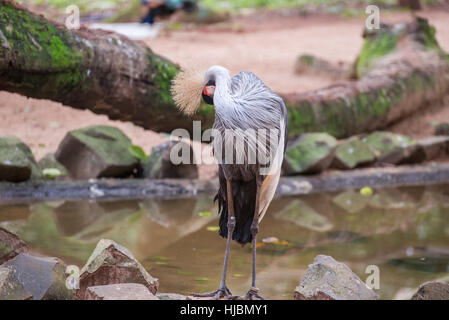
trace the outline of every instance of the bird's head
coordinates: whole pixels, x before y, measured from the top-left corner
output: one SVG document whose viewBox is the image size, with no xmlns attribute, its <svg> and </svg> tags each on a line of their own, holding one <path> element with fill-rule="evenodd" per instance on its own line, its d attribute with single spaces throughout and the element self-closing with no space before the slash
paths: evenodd
<svg viewBox="0 0 449 320">
<path fill-rule="evenodd" d="M 181 111 L 189 115 L 193 115 L 198 109 L 201 103 L 201 99 L 207 104 L 213 105 L 215 91 L 217 78 L 224 77 L 229 78 L 229 74 L 228 70 L 220 66 L 214 66 L 209 68 L 205 74 L 189 69 L 184 69 L 179 72 L 173 80 L 172 83 L 171 90 L 173 98 L 176 104 Z"/>
</svg>

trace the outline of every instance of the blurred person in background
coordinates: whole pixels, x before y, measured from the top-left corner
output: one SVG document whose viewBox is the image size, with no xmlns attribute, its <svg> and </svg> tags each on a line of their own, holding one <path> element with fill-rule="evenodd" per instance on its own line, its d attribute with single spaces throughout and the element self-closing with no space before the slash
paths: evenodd
<svg viewBox="0 0 449 320">
<path fill-rule="evenodd" d="M 151 25 L 155 22 L 156 17 L 168 16 L 172 14 L 179 9 L 189 12 L 196 10 L 196 5 L 195 0 L 141 0 L 142 16 L 141 23 L 147 23 Z"/>
</svg>

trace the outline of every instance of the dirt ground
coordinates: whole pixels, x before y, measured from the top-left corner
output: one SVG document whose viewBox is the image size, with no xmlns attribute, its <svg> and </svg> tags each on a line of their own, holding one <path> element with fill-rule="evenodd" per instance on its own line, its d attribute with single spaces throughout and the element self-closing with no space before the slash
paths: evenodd
<svg viewBox="0 0 449 320">
<path fill-rule="evenodd" d="M 264 14 L 258 17 L 238 17 L 227 23 L 215 26 L 204 27 L 198 30 L 166 32 L 157 38 L 145 41 L 154 51 L 182 65 L 205 69 L 212 65 L 223 65 L 235 73 L 244 70 L 252 71 L 262 78 L 266 84 L 276 91 L 283 93 L 311 90 L 331 84 L 334 80 L 321 76 L 298 76 L 293 73 L 293 68 L 297 55 L 304 53 L 310 53 L 334 62 L 353 62 L 362 44 L 361 34 L 364 21 L 362 17 L 349 19 L 336 16 L 285 16 Z M 67 131 L 90 125 L 111 125 L 119 127 L 132 139 L 134 144 L 141 145 L 148 154 L 154 146 L 169 138 L 167 135 L 145 130 L 132 124 L 109 120 L 106 116 L 96 115 L 89 111 L 76 110 L 51 101 L 31 99 L 15 94 L 0 91 L 0 136 L 16 135 L 29 145 L 38 160 L 49 152 L 54 152 Z M 434 131 L 430 123 L 434 121 L 449 120 L 449 101 L 446 100 L 443 107 L 429 106 L 427 110 L 406 123 L 399 123 L 392 127 L 394 131 L 417 137 L 428 135 Z M 419 14 L 427 18 L 437 28 L 437 37 L 443 49 L 449 52 L 449 12 L 435 11 L 426 11 Z M 408 13 L 385 13 L 381 17 L 384 22 L 405 20 L 411 17 Z M 215 173 L 214 167 L 201 167 L 200 178 L 207 178 Z"/>
</svg>

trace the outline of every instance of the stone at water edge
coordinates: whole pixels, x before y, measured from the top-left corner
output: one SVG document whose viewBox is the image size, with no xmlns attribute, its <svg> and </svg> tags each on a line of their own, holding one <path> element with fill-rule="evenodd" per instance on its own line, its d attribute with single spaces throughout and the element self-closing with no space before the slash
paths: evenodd
<svg viewBox="0 0 449 320">
<path fill-rule="evenodd" d="M 155 295 L 148 290 L 148 288 L 141 284 L 129 283 L 123 284 L 114 284 L 110 285 L 94 286 L 87 288 L 85 296 L 85 300 L 160 300 Z"/>
<path fill-rule="evenodd" d="M 368 145 L 367 145 L 357 137 L 353 137 L 339 143 L 336 149 L 333 161 L 331 166 L 335 168 L 345 170 L 369 164 L 374 162 L 376 158 L 374 153 Z"/>
<path fill-rule="evenodd" d="M 76 298 L 81 300 L 85 298 L 88 287 L 98 286 L 123 283 L 137 283 L 146 286 L 152 294 L 156 294 L 159 284 L 158 279 L 152 277 L 134 257 L 128 249 L 118 244 L 111 240 L 103 239 L 98 242 L 94 251 L 80 272 L 80 282 L 79 280 L 80 289 L 76 293 Z"/>
<path fill-rule="evenodd" d="M 363 138 L 362 141 L 367 144 L 376 155 L 378 163 L 399 164 L 404 163 L 417 163 L 422 162 L 425 158 L 425 156 L 417 141 L 409 137 L 388 132 L 377 131 Z"/>
<path fill-rule="evenodd" d="M 412 296 L 411 300 L 449 300 L 449 284 L 441 282 L 426 282 L 420 286 L 417 292 Z"/>
<path fill-rule="evenodd" d="M 294 297 L 295 300 L 375 300 L 380 298 L 373 290 L 369 289 L 363 281 L 344 264 L 336 261 L 332 257 L 323 255 L 318 255 L 314 260 L 307 270 L 299 285 L 295 288 Z"/>
<path fill-rule="evenodd" d="M 22 284 L 18 279 L 15 274 L 13 270 L 9 268 L 0 266 L 0 300 L 30 300 L 33 298 L 31 293 L 26 290 Z"/>
<path fill-rule="evenodd" d="M 20 240 L 18 236 L 0 227 L 0 265 L 16 256 L 21 253 L 28 251 L 26 244 Z"/>
<path fill-rule="evenodd" d="M 14 271 L 15 275 L 26 290 L 32 294 L 34 300 L 69 300 L 73 298 L 73 290 L 68 289 L 66 286 L 66 281 L 65 266 L 55 258 L 45 257 L 46 258 L 32 256 L 21 252 L 21 254 L 3 264 L 2 267 L 6 267 Z"/>
<path fill-rule="evenodd" d="M 67 134 L 59 146 L 55 156 L 56 160 L 69 170 L 71 176 L 76 179 L 84 179 L 108 177 L 125 177 L 131 175 L 135 169 L 139 167 L 139 160 L 130 153 L 129 149 L 131 145 L 131 141 L 122 131 L 117 128 L 108 126 L 92 126 L 72 131 Z"/>
<path fill-rule="evenodd" d="M 50 169 L 57 169 L 60 173 L 60 175 L 55 179 L 60 180 L 68 178 L 69 178 L 70 174 L 68 170 L 59 162 L 55 159 L 55 157 L 54 153 L 49 153 L 39 160 L 38 164 L 41 169 L 41 170 Z"/>
<path fill-rule="evenodd" d="M 197 165 L 193 163 L 193 151 L 192 147 L 184 142 L 172 142 L 170 141 L 154 147 L 149 157 L 142 162 L 143 170 L 143 177 L 153 179 L 172 178 L 198 179 L 198 169 Z M 182 151 L 183 155 L 190 154 L 190 164 L 182 164 L 174 165 L 169 156 L 172 152 L 180 156 Z"/>
<path fill-rule="evenodd" d="M 283 170 L 286 175 L 292 175 L 306 173 L 318 173 L 327 169 L 330 165 L 333 159 L 335 149 L 337 145 L 337 140 L 333 137 L 326 133 L 307 133 L 302 135 L 292 142 L 287 147 L 283 165 Z"/>
<path fill-rule="evenodd" d="M 0 137 L 0 181 L 19 182 L 25 181 L 31 178 L 36 179 L 42 178 L 42 174 L 31 151 L 28 146 L 16 137 L 10 136 L 8 137 Z"/>
</svg>

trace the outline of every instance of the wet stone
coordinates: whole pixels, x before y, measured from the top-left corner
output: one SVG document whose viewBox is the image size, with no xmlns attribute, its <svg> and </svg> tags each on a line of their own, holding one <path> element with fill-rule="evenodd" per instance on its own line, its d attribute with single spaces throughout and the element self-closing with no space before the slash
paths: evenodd
<svg viewBox="0 0 449 320">
<path fill-rule="evenodd" d="M 0 266 L 0 300 L 30 300 L 33 298 L 31 293 L 27 291 L 19 280 L 16 276 L 14 271 L 9 268 Z"/>
<path fill-rule="evenodd" d="M 323 255 L 318 255 L 313 262 L 308 268 L 299 286 L 295 288 L 294 297 L 295 300 L 375 300 L 380 298 L 373 290 L 369 289 L 363 281 L 344 264 L 336 261 L 332 257 Z"/>
<path fill-rule="evenodd" d="M 99 286 L 95 286 L 87 288 L 87 291 L 85 296 L 85 300 L 160 300 L 155 295 L 148 290 L 148 288 L 141 284 L 129 283 L 124 284 L 116 284 Z"/>
<path fill-rule="evenodd" d="M 6 262 L 2 266 L 13 270 L 14 274 L 25 289 L 32 294 L 34 300 L 68 300 L 73 298 L 73 291 L 66 287 L 66 279 L 65 268 L 62 263 L 55 258 L 49 258 L 35 257 L 27 254 L 21 253 L 13 259 Z"/>
<path fill-rule="evenodd" d="M 123 283 L 134 283 L 141 284 L 148 288 L 152 294 L 156 294 L 159 284 L 158 279 L 152 277 L 134 257 L 128 249 L 110 240 L 101 239 L 98 243 L 94 251 L 83 268 L 80 273 L 80 288 L 76 293 L 76 299 L 84 299 L 87 291 L 89 287 Z"/>
<path fill-rule="evenodd" d="M 18 236 L 12 233 L 7 230 L 0 227 L 0 265 L 7 261 L 13 258 L 19 254 L 28 250 L 26 244 L 20 240 Z"/>
<path fill-rule="evenodd" d="M 426 282 L 420 286 L 417 292 L 413 295 L 412 300 L 449 300 L 449 284 L 440 282 Z"/>
</svg>

